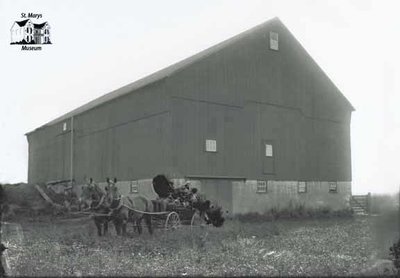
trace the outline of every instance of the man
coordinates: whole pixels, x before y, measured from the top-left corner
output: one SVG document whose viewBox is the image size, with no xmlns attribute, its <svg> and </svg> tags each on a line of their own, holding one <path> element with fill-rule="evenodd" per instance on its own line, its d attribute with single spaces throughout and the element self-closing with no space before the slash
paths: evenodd
<svg viewBox="0 0 400 278">
<path fill-rule="evenodd" d="M 90 178 L 88 182 L 84 185 L 82 187 L 82 192 L 81 197 L 79 202 L 81 208 L 90 208 L 92 201 L 100 198 L 105 195 L 104 191 L 95 183 L 94 182 L 92 178 Z"/>
</svg>

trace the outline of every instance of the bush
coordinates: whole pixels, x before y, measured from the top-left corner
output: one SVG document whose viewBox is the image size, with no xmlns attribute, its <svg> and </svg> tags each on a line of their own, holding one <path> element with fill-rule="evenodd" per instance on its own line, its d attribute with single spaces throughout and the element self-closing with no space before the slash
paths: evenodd
<svg viewBox="0 0 400 278">
<path fill-rule="evenodd" d="M 242 222 L 254 222 L 271 221 L 279 219 L 295 219 L 318 218 L 343 217 L 352 217 L 354 212 L 350 209 L 332 210 L 328 207 L 312 208 L 307 208 L 302 204 L 301 204 L 294 207 L 290 206 L 281 210 L 273 208 L 266 212 L 262 214 L 256 212 L 241 214 L 235 216 L 236 219 Z"/>
<path fill-rule="evenodd" d="M 397 270 L 398 275 L 400 276 L 400 238 L 396 244 L 395 242 L 391 248 L 390 246 L 390 255 L 391 255 L 394 266 Z"/>
<path fill-rule="evenodd" d="M 373 214 L 380 214 L 391 211 L 400 209 L 399 208 L 399 197 L 398 193 L 394 194 L 373 194 L 371 197 L 370 212 Z"/>
</svg>

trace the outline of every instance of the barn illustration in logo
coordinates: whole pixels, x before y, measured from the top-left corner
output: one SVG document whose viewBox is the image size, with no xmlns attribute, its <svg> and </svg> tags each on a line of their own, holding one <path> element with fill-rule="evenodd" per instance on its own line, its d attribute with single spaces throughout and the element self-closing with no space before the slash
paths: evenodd
<svg viewBox="0 0 400 278">
<path fill-rule="evenodd" d="M 33 23 L 30 19 L 19 21 L 15 21 L 10 30 L 11 34 L 11 44 L 51 44 L 50 33 L 51 28 L 48 22 L 45 22 L 38 24 Z"/>
</svg>

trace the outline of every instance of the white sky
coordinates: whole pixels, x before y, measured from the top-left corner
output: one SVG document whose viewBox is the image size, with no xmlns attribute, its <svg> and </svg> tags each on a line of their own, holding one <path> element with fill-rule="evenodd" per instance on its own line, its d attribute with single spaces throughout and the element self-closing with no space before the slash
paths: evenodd
<svg viewBox="0 0 400 278">
<path fill-rule="evenodd" d="M 52 0 L 0 0 L 0 126 L 2 133 L 0 137 L 0 182 L 18 182 L 27 180 L 28 146 L 25 133 L 95 98 L 154 72 L 263 22 L 273 17 L 278 16 L 354 106 L 357 110 L 353 113 L 351 130 L 352 136 L 353 193 L 373 192 L 378 193 L 397 191 L 400 185 L 400 98 L 399 90 L 400 64 L 400 2 L 379 0 L 337 1 L 295 0 L 291 1 L 245 0 L 241 1 L 225 0 L 213 0 L 191 1 L 184 0 L 152 1 L 115 0 L 111 1 L 81 0 L 56 1 Z M 43 13 L 43 20 L 50 22 L 53 45 L 43 47 L 42 51 L 20 51 L 21 46 L 10 45 L 10 28 L 15 20 L 19 20 L 22 12 Z"/>
</svg>

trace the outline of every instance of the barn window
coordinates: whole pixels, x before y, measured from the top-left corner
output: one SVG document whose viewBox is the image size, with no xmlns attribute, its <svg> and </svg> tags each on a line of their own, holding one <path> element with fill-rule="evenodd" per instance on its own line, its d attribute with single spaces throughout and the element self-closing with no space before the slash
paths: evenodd
<svg viewBox="0 0 400 278">
<path fill-rule="evenodd" d="M 270 32 L 270 49 L 278 51 L 279 49 L 279 37 L 278 33 L 274 32 Z"/>
<path fill-rule="evenodd" d="M 257 193 L 266 193 L 267 191 L 267 182 L 265 181 L 257 181 Z"/>
<path fill-rule="evenodd" d="M 63 124 L 63 131 L 66 131 L 67 129 L 67 124 L 65 121 Z"/>
<path fill-rule="evenodd" d="M 130 187 L 130 193 L 138 193 L 138 182 L 136 181 L 132 181 Z"/>
<path fill-rule="evenodd" d="M 209 152 L 216 152 L 217 150 L 217 145 L 216 140 L 212 140 L 208 139 L 206 141 L 206 151 Z"/>
<path fill-rule="evenodd" d="M 268 157 L 273 157 L 273 148 L 272 144 L 265 144 L 265 156 Z"/>
<path fill-rule="evenodd" d="M 329 192 L 334 193 L 338 192 L 337 191 L 337 182 L 329 182 Z"/>
<path fill-rule="evenodd" d="M 305 193 L 307 192 L 307 188 L 306 183 L 307 182 L 302 181 L 298 182 L 298 193 Z"/>
</svg>

